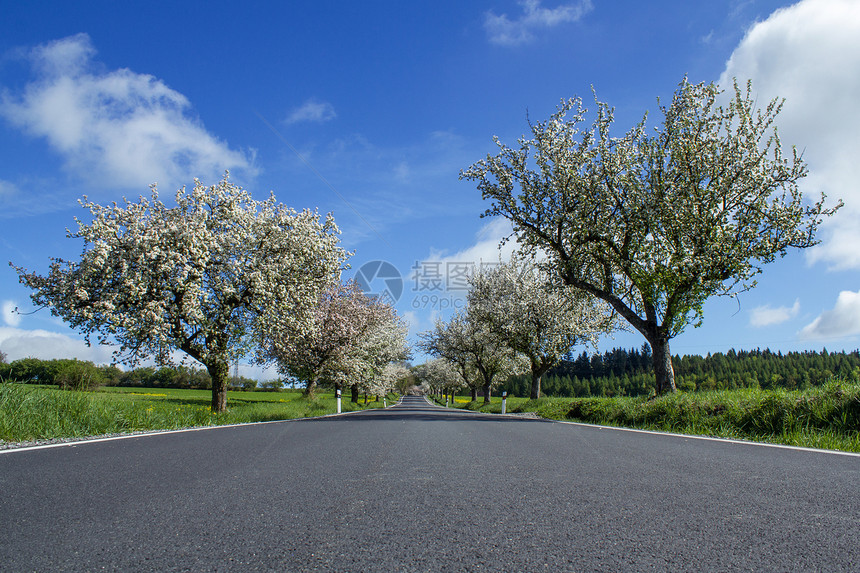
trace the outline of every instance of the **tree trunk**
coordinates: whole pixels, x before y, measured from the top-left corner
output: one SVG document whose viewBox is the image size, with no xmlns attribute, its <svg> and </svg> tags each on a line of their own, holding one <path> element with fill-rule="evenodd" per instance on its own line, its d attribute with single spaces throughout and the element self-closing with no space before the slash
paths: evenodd
<svg viewBox="0 0 860 573">
<path fill-rule="evenodd" d="M 657 334 L 648 340 L 652 350 L 652 360 L 655 378 L 656 391 L 658 395 L 666 393 L 671 393 L 676 391 L 669 340 Z"/>
<path fill-rule="evenodd" d="M 314 398 L 314 392 L 316 384 L 316 380 L 310 380 L 306 382 L 306 387 L 304 393 L 307 398 L 312 399 Z"/>
<path fill-rule="evenodd" d="M 470 386 L 471 394 L 471 401 L 477 401 L 477 387 L 473 387 L 475 386 L 471 387 Z"/>
<path fill-rule="evenodd" d="M 548 360 L 541 360 L 541 362 L 533 361 L 531 363 L 532 379 L 530 393 L 530 399 L 534 400 L 540 398 L 542 376 L 552 367 Z"/>
<path fill-rule="evenodd" d="M 484 398 L 484 404 L 486 404 L 490 403 L 490 384 L 485 384 L 482 388 L 482 390 Z"/>
<path fill-rule="evenodd" d="M 542 375 L 534 372 L 533 371 L 530 393 L 530 399 L 535 400 L 540 398 Z"/>
<path fill-rule="evenodd" d="M 229 366 L 226 361 L 214 361 L 205 365 L 212 381 L 212 391 L 211 408 L 213 412 L 222 412 L 226 411 L 227 397 L 226 397 Z"/>
<path fill-rule="evenodd" d="M 359 390 L 358 386 L 354 384 L 354 385 L 351 386 L 351 402 L 357 404 L 359 399 Z"/>
</svg>

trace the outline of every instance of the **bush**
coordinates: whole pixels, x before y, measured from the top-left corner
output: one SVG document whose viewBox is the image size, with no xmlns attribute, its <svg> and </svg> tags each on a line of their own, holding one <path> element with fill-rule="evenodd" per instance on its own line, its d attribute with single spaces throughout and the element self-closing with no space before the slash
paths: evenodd
<svg viewBox="0 0 860 573">
<path fill-rule="evenodd" d="M 228 389 L 236 391 L 251 391 L 256 389 L 257 385 L 256 380 L 252 380 L 241 376 L 239 377 L 230 377 L 228 380 Z"/>
<path fill-rule="evenodd" d="M 35 358 L 24 358 L 13 361 L 9 366 L 8 380 L 17 382 L 28 383 L 43 383 L 44 373 L 45 369 L 43 361 Z"/>
<path fill-rule="evenodd" d="M 104 378 L 102 370 L 96 367 L 92 363 L 77 361 L 71 361 L 60 366 L 56 375 L 54 381 L 60 388 L 65 389 L 85 391 L 93 389 L 103 384 Z"/>
</svg>

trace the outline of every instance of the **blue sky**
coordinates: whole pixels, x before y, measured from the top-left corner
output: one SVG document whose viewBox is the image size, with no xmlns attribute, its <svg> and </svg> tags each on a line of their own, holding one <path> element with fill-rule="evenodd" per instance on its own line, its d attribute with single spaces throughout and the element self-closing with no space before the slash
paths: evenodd
<svg viewBox="0 0 860 573">
<path fill-rule="evenodd" d="M 757 288 L 736 300 L 714 299 L 706 305 L 704 325 L 673 340 L 673 354 L 697 354 L 743 348 L 852 350 L 860 346 L 860 167 L 860 113 L 860 3 L 853 0 L 717 0 L 713 1 L 491 0 L 483 2 L 249 2 L 240 6 L 224 2 L 1 2 L 0 56 L 0 258 L 44 273 L 50 256 L 76 258 L 82 246 L 64 235 L 83 212 L 76 200 L 85 194 L 99 203 L 137 197 L 156 181 L 163 198 L 197 177 L 212 183 L 228 168 L 234 180 L 262 199 L 272 191 L 286 205 L 334 212 L 346 248 L 356 251 L 348 277 L 370 261 L 389 261 L 403 280 L 397 308 L 409 321 L 413 335 L 464 301 L 456 274 L 462 263 L 498 260 L 497 243 L 508 231 L 504 221 L 479 218 L 486 206 L 472 183 L 457 180 L 459 172 L 493 150 L 493 134 L 511 144 L 528 129 L 527 118 L 546 119 L 561 99 L 581 94 L 588 102 L 591 88 L 616 108 L 616 127 L 624 131 L 670 94 L 686 74 L 694 82 L 752 78 L 762 103 L 775 96 L 788 98 L 779 125 L 783 141 L 803 148 L 811 169 L 803 189 L 845 200 L 845 208 L 823 228 L 820 247 L 792 254 L 765 268 Z M 78 336 L 46 311 L 20 316 L 10 309 L 33 310 L 11 267 L 0 267 L 0 348 L 10 357 L 70 357 L 109 361 L 109 350 L 85 347 Z M 642 345 L 639 334 L 622 334 L 601 343 L 601 350 Z M 366 268 L 374 291 L 387 287 Z"/>
</svg>

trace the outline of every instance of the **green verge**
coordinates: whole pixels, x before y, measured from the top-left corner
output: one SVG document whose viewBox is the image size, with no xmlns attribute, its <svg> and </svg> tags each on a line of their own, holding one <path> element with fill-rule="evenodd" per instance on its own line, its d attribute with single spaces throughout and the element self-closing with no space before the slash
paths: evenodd
<svg viewBox="0 0 860 573">
<path fill-rule="evenodd" d="M 745 389 L 686 393 L 682 392 L 656 397 L 635 397 L 543 398 L 536 400 L 510 397 L 507 401 L 507 413 L 533 412 L 542 418 L 697 435 L 701 435 L 814 448 L 860 452 L 860 383 L 832 381 L 822 386 L 803 391 Z M 501 413 L 501 399 L 496 398 L 487 406 L 481 400 L 468 403 L 454 403 L 455 407 L 491 413 Z"/>
<path fill-rule="evenodd" d="M 215 414 L 210 411 L 211 392 L 204 390 L 125 388 L 105 388 L 91 392 L 62 390 L 52 387 L 7 383 L 0 383 L 0 442 L 24 442 L 62 438 L 76 438 L 154 430 L 162 430 L 303 418 L 333 414 L 336 410 L 336 399 L 333 393 L 318 392 L 314 399 L 309 399 L 299 391 L 267 392 L 228 392 L 228 412 Z M 341 403 L 344 412 L 383 407 L 383 401 L 354 404 L 345 398 Z M 389 403 L 396 398 L 390 395 Z"/>
</svg>

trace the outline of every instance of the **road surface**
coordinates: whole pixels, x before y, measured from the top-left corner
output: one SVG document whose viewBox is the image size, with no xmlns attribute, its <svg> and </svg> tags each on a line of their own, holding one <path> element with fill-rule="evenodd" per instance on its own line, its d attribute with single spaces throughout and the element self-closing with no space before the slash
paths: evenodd
<svg viewBox="0 0 860 573">
<path fill-rule="evenodd" d="M 0 454 L 0 569 L 4 571 L 825 571 L 860 571 L 860 457 L 624 431 L 441 409 L 415 397 L 393 408 L 325 418 L 156 435 Z"/>
</svg>

